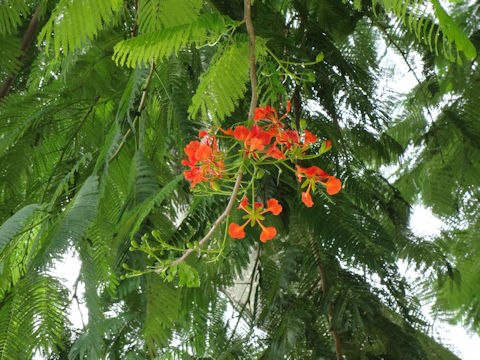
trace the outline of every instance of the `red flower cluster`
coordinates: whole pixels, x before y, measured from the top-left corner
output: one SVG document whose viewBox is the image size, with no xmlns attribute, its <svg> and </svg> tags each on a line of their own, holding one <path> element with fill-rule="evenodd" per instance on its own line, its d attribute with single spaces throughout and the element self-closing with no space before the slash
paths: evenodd
<svg viewBox="0 0 480 360">
<path fill-rule="evenodd" d="M 191 187 L 193 187 L 200 182 L 210 180 L 210 186 L 212 186 L 212 181 L 216 178 L 222 178 L 222 172 L 225 168 L 223 160 L 224 155 L 222 151 L 218 150 L 217 141 L 215 136 L 210 136 L 206 131 L 202 130 L 199 134 L 200 141 L 191 141 L 184 149 L 184 150 L 189 160 L 182 160 L 181 164 L 190 167 L 190 170 L 185 170 L 184 173 L 185 179 L 192 182 Z"/>
<path fill-rule="evenodd" d="M 223 133 L 243 142 L 244 146 L 245 158 L 251 155 L 255 160 L 262 156 L 261 160 L 271 157 L 278 160 L 287 158 L 287 152 L 292 150 L 297 147 L 303 150 L 309 145 L 317 141 L 315 135 L 308 131 L 304 130 L 304 136 L 300 137 L 296 130 L 286 130 L 280 120 L 285 118 L 291 109 L 290 102 L 287 102 L 287 112 L 279 118 L 275 109 L 270 106 L 260 107 L 256 109 L 254 118 L 255 124 L 250 129 L 242 125 L 235 127 L 235 129 L 220 129 Z M 268 124 L 261 126 L 258 124 L 262 120 L 267 120 Z"/>
<path fill-rule="evenodd" d="M 304 168 L 297 166 L 295 171 L 281 160 L 288 159 L 293 162 L 297 159 L 302 158 L 308 148 L 318 140 L 314 134 L 306 130 L 299 134 L 296 129 L 288 129 L 282 122 L 289 112 L 292 105 L 288 101 L 286 113 L 279 117 L 275 109 L 270 106 L 259 107 L 255 111 L 253 126 L 239 125 L 229 129 L 217 128 L 224 134 L 239 140 L 241 147 L 238 153 L 228 157 L 223 151 L 219 150 L 216 137 L 205 131 L 200 131 L 198 140 L 192 141 L 184 148 L 187 158 L 181 163 L 189 168 L 184 171 L 185 180 L 191 181 L 191 188 L 202 182 L 208 181 L 214 192 L 221 193 L 217 180 L 225 176 L 229 182 L 238 167 L 239 172 L 245 170 L 252 175 L 251 182 L 244 191 L 253 186 L 257 169 L 270 160 L 276 160 L 295 172 L 300 183 L 303 177 L 307 178 L 301 188 L 307 187 L 306 191 L 302 193 L 302 200 L 307 207 L 312 207 L 314 203 L 310 194 L 311 190 L 315 191 L 316 182 L 324 185 L 328 194 L 332 195 L 338 193 L 342 186 L 341 181 L 315 166 Z M 274 216 L 281 213 L 282 207 L 276 199 L 269 199 L 265 208 L 263 203 L 256 202 L 250 207 L 245 196 L 238 207 L 247 213 L 243 218 L 247 221 L 242 225 L 230 223 L 228 229 L 228 233 L 231 237 L 239 239 L 245 237 L 244 228 L 250 223 L 252 227 L 257 223 L 261 228 L 260 241 L 265 242 L 276 236 L 277 232 L 274 226 L 266 227 L 261 222 L 265 220 L 264 213 L 271 212 Z M 322 143 L 318 153 L 320 155 L 329 150 L 332 142 L 328 140 Z M 229 158 L 229 164 L 227 170 L 224 162 Z M 248 170 L 253 164 L 254 172 Z"/>
<path fill-rule="evenodd" d="M 306 187 L 308 185 L 307 191 L 302 193 L 302 200 L 307 207 L 312 207 L 314 203 L 313 202 L 310 193 L 311 187 L 314 191 L 315 182 L 318 182 L 325 186 L 328 194 L 333 195 L 339 192 L 341 190 L 342 182 L 334 176 L 332 176 L 316 166 L 312 166 L 307 168 L 303 168 L 297 165 L 297 169 L 296 176 L 298 177 L 298 181 L 301 182 L 303 175 L 307 178 L 302 187 Z M 325 182 L 320 180 L 328 180 Z"/>
<path fill-rule="evenodd" d="M 230 223 L 228 232 L 231 237 L 239 239 L 245 237 L 244 229 L 248 223 L 251 223 L 252 228 L 257 222 L 262 230 L 260 237 L 261 242 L 265 242 L 273 238 L 277 234 L 275 227 L 266 227 L 260 222 L 264 220 L 263 214 L 270 212 L 274 215 L 278 215 L 282 212 L 282 207 L 275 198 L 267 201 L 267 207 L 265 210 L 263 204 L 255 201 L 253 208 L 248 205 L 248 201 L 245 196 L 240 203 L 238 208 L 244 210 L 248 214 L 243 217 L 248 220 L 241 226 L 235 223 Z"/>
</svg>

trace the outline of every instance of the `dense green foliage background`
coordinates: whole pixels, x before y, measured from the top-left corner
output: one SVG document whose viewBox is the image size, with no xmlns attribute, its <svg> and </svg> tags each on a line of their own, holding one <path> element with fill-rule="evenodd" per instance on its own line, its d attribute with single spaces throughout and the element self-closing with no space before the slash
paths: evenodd
<svg viewBox="0 0 480 360">
<path fill-rule="evenodd" d="M 312 162 L 343 180 L 344 188 L 333 198 L 316 191 L 314 208 L 304 208 L 294 174 L 278 174 L 275 167 L 262 178 L 258 199 L 278 198 L 284 210 L 275 224 L 280 235 L 263 245 L 254 229 L 242 240 L 229 239 L 221 256 L 213 252 L 194 256 L 162 276 L 151 273 L 135 277 L 124 276 L 179 257 L 188 245 L 201 239 L 226 206 L 228 197 L 195 197 L 182 175 L 183 149 L 203 128 L 246 121 L 250 99 L 248 43 L 241 0 L 56 0 L 0 1 L 0 218 L 0 351 L 0 359 L 30 359 L 36 354 L 48 359 L 338 359 L 333 333 L 337 331 L 344 359 L 456 359 L 455 355 L 429 337 L 429 327 L 420 310 L 419 298 L 434 301 L 437 315 L 459 322 L 480 334 L 480 193 L 480 124 L 478 114 L 480 77 L 476 51 L 480 44 L 478 2 L 443 5 L 436 1 L 362 1 L 256 0 L 252 6 L 260 102 L 281 109 L 289 98 L 292 102 L 292 124 L 304 120 L 309 131 L 334 142 L 333 150 Z M 408 96 L 395 94 L 388 70 L 381 67 L 381 43 L 389 47 L 412 68 L 414 56 L 421 64 L 422 74 Z M 446 228 L 436 238 L 418 238 L 408 227 L 412 204 L 423 203 L 445 222 Z M 82 264 L 74 291 L 66 288 L 51 272 L 58 260 L 74 252 Z M 67 308 L 83 300 L 88 310 L 88 323 L 81 330 L 71 326 Z M 407 261 L 422 272 L 422 280 L 410 284 L 398 270 L 399 260 Z M 221 226 L 207 247 L 216 251 L 225 237 Z M 145 251 L 130 251 L 133 240 Z M 388 180 L 383 175 L 386 168 L 395 172 Z M 84 283 L 85 293 L 76 292 L 78 283 Z"/>
</svg>

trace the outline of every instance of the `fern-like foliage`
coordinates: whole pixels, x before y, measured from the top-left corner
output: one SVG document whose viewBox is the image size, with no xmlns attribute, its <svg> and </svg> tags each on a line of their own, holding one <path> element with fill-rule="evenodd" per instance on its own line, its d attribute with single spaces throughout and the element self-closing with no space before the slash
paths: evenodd
<svg viewBox="0 0 480 360">
<path fill-rule="evenodd" d="M 433 51 L 438 55 L 440 49 L 444 56 L 452 62 L 458 61 L 459 65 L 463 63 L 460 54 L 462 52 L 466 59 L 471 60 L 477 56 L 477 52 L 472 42 L 459 27 L 443 8 L 438 0 L 432 0 L 433 8 L 433 15 L 429 10 L 427 5 L 424 1 L 396 0 L 375 0 L 371 2 L 374 9 L 377 4 L 381 4 L 387 11 L 394 13 L 409 30 L 414 33 L 418 40 L 424 42 Z M 359 6 L 359 0 L 356 5 Z"/>
<path fill-rule="evenodd" d="M 146 0 L 142 1 L 139 1 L 138 18 L 138 25 L 140 34 L 151 33 L 162 29 L 179 25 L 192 23 L 197 17 L 203 4 L 202 0 Z"/>
<path fill-rule="evenodd" d="M 95 219 L 97 212 L 99 198 L 98 187 L 98 179 L 92 176 L 87 179 L 80 189 L 77 195 L 69 205 L 64 214 L 51 228 L 46 236 L 42 239 L 40 244 L 34 246 L 32 250 L 33 257 L 30 266 L 42 266 L 59 254 L 65 251 L 70 243 L 75 243 L 82 239 L 86 233 L 91 222 Z"/>
<path fill-rule="evenodd" d="M 221 15 L 217 12 L 200 15 L 196 20 L 191 23 L 165 28 L 152 33 L 141 35 L 137 37 L 120 42 L 115 47 L 113 57 L 117 64 L 132 67 L 144 65 L 152 60 L 161 61 L 172 54 L 176 54 L 181 49 L 191 44 L 198 46 L 204 45 L 207 43 L 215 43 L 221 35 L 225 34 L 233 26 L 233 22 L 227 17 Z"/>
<path fill-rule="evenodd" d="M 160 348 L 168 342 L 169 335 L 169 331 L 172 327 L 172 323 L 178 319 L 181 311 L 181 301 L 180 292 L 155 275 L 151 275 L 147 280 L 146 289 L 145 329 L 145 341 L 152 355 L 156 353 L 156 348 Z"/>
<path fill-rule="evenodd" d="M 21 209 L 7 220 L 0 228 L 0 255 L 3 249 L 18 233 L 25 225 L 34 212 L 41 207 L 37 204 L 32 204 L 27 206 L 26 206 Z"/>
<path fill-rule="evenodd" d="M 228 238 L 228 224 L 220 226 L 203 250 L 162 275 L 152 273 L 134 278 L 128 269 L 147 270 L 180 257 L 190 245 L 201 240 L 227 206 L 228 196 L 194 196 L 183 175 L 184 148 L 207 123 L 228 126 L 247 119 L 249 50 L 241 1 L 162 0 L 116 1 L 58 0 L 46 9 L 47 19 L 36 48 L 30 48 L 9 95 L 0 103 L 0 264 L 0 358 L 27 359 L 36 351 L 54 358 L 90 359 L 306 359 L 335 357 L 332 327 L 339 333 L 345 358 L 431 359 L 450 359 L 454 356 L 424 334 L 427 328 L 411 288 L 397 269 L 398 258 L 412 261 L 441 285 L 426 288 L 446 310 L 476 318 L 475 290 L 478 286 L 473 273 L 466 277 L 470 264 L 480 263 L 474 243 L 478 209 L 476 186 L 480 177 L 474 144 L 480 139 L 475 119 L 478 105 L 477 76 L 466 67 L 453 69 L 447 61 L 433 57 L 421 37 L 392 35 L 407 55 L 414 49 L 422 52 L 429 80 L 405 101 L 382 90 L 384 77 L 375 48 L 381 34 L 371 26 L 371 6 L 358 6 L 356 11 L 349 3 L 287 0 L 255 1 L 251 9 L 256 37 L 256 52 L 259 98 L 281 112 L 286 100 L 293 97 L 291 121 L 297 120 L 322 139 L 332 139 L 332 149 L 319 158 L 298 161 L 302 167 L 317 165 L 342 180 L 342 192 L 329 198 L 317 186 L 313 209 L 305 209 L 296 177 L 271 166 L 260 181 L 252 200 L 264 202 L 274 196 L 283 206 L 282 214 L 264 222 L 279 232 L 273 241 L 259 243 L 259 229 L 247 227 L 244 240 Z M 451 233 L 452 241 L 418 239 L 408 228 L 410 205 L 418 194 L 451 221 L 460 198 L 470 200 L 460 213 L 469 217 L 468 236 L 462 237 L 462 249 L 453 247 L 458 235 Z M 81 264 L 76 293 L 67 294 L 58 281 L 47 275 L 59 258 L 72 254 Z M 425 120 L 422 102 L 444 106 L 443 95 L 428 96 L 436 86 L 457 93 L 435 122 Z M 377 170 L 381 165 L 394 163 L 417 145 L 414 159 L 407 159 L 397 183 L 389 183 Z M 88 308 L 88 324 L 69 324 L 66 309 L 77 299 Z M 450 269 L 467 281 L 469 286 L 456 293 L 449 292 Z M 13 59 L 19 25 L 13 25 L 4 59 Z M 433 28 L 419 24 L 421 15 L 412 3 L 409 7 L 422 34 Z M 397 123 L 390 119 L 401 104 L 406 110 Z M 239 221 L 242 215 L 235 205 L 229 221 Z M 155 62 L 151 78 L 146 65 Z M 142 246 L 155 254 L 135 251 Z M 433 68 L 444 61 L 442 71 Z"/>
<path fill-rule="evenodd" d="M 0 42 L 2 43 L 2 47 L 0 49 L 0 61 L 2 64 L 2 68 L 0 71 L 0 78 L 2 79 L 6 76 L 11 74 L 15 72 L 20 68 L 20 64 L 17 57 L 21 55 L 20 46 L 20 41 L 16 37 L 8 36 L 0 36 Z"/>
<path fill-rule="evenodd" d="M 10 0 L 12 1 L 4 2 L 0 3 L 0 37 L 5 35 L 12 34 L 16 32 L 18 26 L 22 24 L 22 18 L 25 19 L 29 14 L 31 10 L 28 3 L 24 1 L 20 0 Z"/>
<path fill-rule="evenodd" d="M 243 41 L 238 41 L 224 49 L 220 48 L 211 65 L 202 75 L 196 92 L 192 99 L 192 104 L 189 109 L 189 113 L 192 118 L 196 116 L 199 111 L 204 122 L 211 120 L 217 124 L 223 121 L 225 117 L 231 114 L 246 90 L 246 84 L 249 77 L 248 73 L 249 65 L 249 51 L 247 38 Z M 256 54 L 257 58 L 265 55 L 264 41 L 263 43 L 259 37 L 256 47 Z"/>
<path fill-rule="evenodd" d="M 13 359 L 28 358 L 32 353 L 34 349 L 42 349 L 48 353 L 59 352 L 56 346 L 64 334 L 66 318 L 65 310 L 67 301 L 67 292 L 57 280 L 41 274 L 31 274 L 20 281 L 13 291 L 3 300 L 0 309 L 0 359 Z M 32 337 L 24 336 L 24 331 L 29 331 Z"/>
<path fill-rule="evenodd" d="M 62 53 L 66 55 L 81 47 L 91 40 L 107 25 L 112 22 L 112 17 L 123 7 L 123 1 L 119 0 L 81 0 L 77 1 L 61 0 L 56 6 L 49 19 L 39 35 L 39 45 L 45 38 L 45 46 L 48 50 L 53 37 L 53 45 L 55 57 Z"/>
</svg>

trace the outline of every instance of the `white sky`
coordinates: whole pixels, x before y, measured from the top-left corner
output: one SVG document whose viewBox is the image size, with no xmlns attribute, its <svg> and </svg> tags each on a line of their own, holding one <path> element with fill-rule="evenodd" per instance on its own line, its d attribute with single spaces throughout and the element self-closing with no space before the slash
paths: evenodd
<svg viewBox="0 0 480 360">
<path fill-rule="evenodd" d="M 443 344 L 446 345 L 463 360 L 478 360 L 480 357 L 480 337 L 475 334 L 470 334 L 462 327 L 458 325 L 451 325 L 445 322 L 438 320 L 434 321 L 430 314 L 430 306 L 424 305 L 424 314 L 433 324 L 433 332 L 432 336 Z M 418 205 L 413 207 L 413 213 L 411 219 L 411 226 L 416 235 L 427 236 L 438 235 L 443 224 L 440 220 L 433 215 L 430 210 Z M 411 270 L 408 270 L 409 275 Z M 420 274 L 415 275 L 420 276 Z"/>
<path fill-rule="evenodd" d="M 480 360 L 480 337 L 476 334 L 469 334 L 462 326 L 456 325 L 451 325 L 443 321 L 432 319 L 430 306 L 424 305 L 423 307 L 426 318 L 430 320 L 433 325 L 433 333 L 429 334 L 453 351 L 458 356 L 463 360 Z M 389 68 L 393 69 L 392 77 L 385 82 L 384 86 L 393 90 L 399 93 L 406 93 L 413 87 L 417 85 L 417 81 L 414 76 L 409 70 L 401 56 L 393 51 L 391 47 L 387 50 L 387 53 L 380 65 Z M 440 220 L 433 215 L 430 210 L 418 205 L 413 207 L 413 213 L 411 217 L 411 227 L 415 234 L 426 236 L 439 234 L 443 224 Z M 409 62 L 415 71 L 419 79 L 423 79 L 421 71 L 421 62 L 418 56 L 409 58 Z M 378 54 L 382 54 L 385 49 L 385 44 L 379 46 Z M 405 272 L 410 276 L 412 270 L 405 268 Z M 432 110 L 434 117 L 436 112 Z"/>
</svg>

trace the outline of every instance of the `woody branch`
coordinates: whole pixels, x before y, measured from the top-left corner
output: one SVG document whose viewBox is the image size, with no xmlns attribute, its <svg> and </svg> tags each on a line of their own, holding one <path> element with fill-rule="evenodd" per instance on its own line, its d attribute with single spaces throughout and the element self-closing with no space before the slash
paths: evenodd
<svg viewBox="0 0 480 360">
<path fill-rule="evenodd" d="M 253 120 L 258 99 L 257 88 L 257 81 L 255 67 L 255 38 L 253 25 L 251 17 L 251 0 L 244 0 L 244 14 L 249 40 L 249 60 L 250 64 L 249 71 L 251 86 L 251 99 L 249 111 L 249 119 Z M 237 176 L 234 187 L 230 196 L 229 201 L 225 210 L 216 220 L 208 232 L 199 242 L 196 248 L 186 250 L 184 254 L 179 258 L 171 262 L 164 267 L 156 270 L 156 273 L 161 273 L 167 270 L 167 269 L 184 261 L 194 252 L 207 243 L 221 223 L 230 213 L 232 209 L 241 184 L 241 181 L 243 174 L 241 169 Z"/>
</svg>

